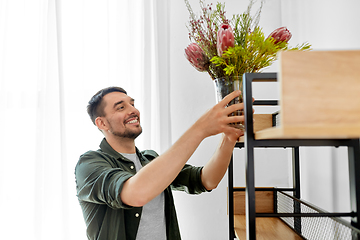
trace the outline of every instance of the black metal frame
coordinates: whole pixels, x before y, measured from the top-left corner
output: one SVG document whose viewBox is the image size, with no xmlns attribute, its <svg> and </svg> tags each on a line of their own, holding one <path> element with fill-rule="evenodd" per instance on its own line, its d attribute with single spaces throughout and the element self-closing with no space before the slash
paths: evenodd
<svg viewBox="0 0 360 240">
<path fill-rule="evenodd" d="M 333 146 L 335 147 L 344 146 L 348 147 L 349 174 L 350 188 L 351 213 L 325 213 L 319 214 L 325 216 L 351 216 L 351 225 L 356 228 L 360 229 L 360 195 L 360 174 L 355 174 L 360 172 L 360 144 L 359 139 L 285 139 L 263 140 L 255 140 L 253 129 L 253 105 L 277 105 L 278 101 L 270 100 L 252 101 L 252 82 L 264 80 L 277 81 L 277 73 L 247 73 L 243 75 L 243 94 L 245 122 L 245 139 L 244 143 L 237 143 L 236 148 L 245 148 L 246 170 L 246 230 L 247 239 L 256 239 L 256 217 L 259 217 L 291 215 L 295 217 L 295 227 L 297 232 L 301 233 L 301 217 L 309 216 L 312 214 L 307 214 L 301 213 L 299 205 L 294 204 L 294 213 L 284 214 L 275 213 L 273 214 L 261 214 L 255 212 L 255 207 L 254 148 L 265 147 L 287 147 L 292 148 L 293 180 L 293 189 L 287 189 L 293 191 L 294 197 L 300 200 L 300 169 L 299 146 Z M 234 218 L 233 195 L 234 191 L 233 184 L 233 160 L 232 158 L 228 171 L 229 217 L 229 235 L 230 239 L 235 239 L 234 226 Z M 358 233 L 353 233 L 353 239 L 360 240 Z"/>
</svg>

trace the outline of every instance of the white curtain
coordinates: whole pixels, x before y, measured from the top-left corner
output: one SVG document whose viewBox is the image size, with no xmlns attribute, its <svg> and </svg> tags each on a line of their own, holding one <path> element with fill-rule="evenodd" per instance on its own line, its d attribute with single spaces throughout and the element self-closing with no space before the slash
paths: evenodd
<svg viewBox="0 0 360 240">
<path fill-rule="evenodd" d="M 167 1 L 131 0 L 57 0 L 0 0 L 0 122 L 3 129 L 0 138 L 0 201 L 1 209 L 0 227 L 1 239 L 35 239 L 39 240 L 58 239 L 86 239 L 85 226 L 76 197 L 74 173 L 74 167 L 80 155 L 90 149 L 97 149 L 102 137 L 101 133 L 92 124 L 86 113 L 87 101 L 101 88 L 117 85 L 125 88 L 130 96 L 136 98 L 136 106 L 140 109 L 144 132 L 139 138 L 137 144 L 140 149 L 150 148 L 156 150 L 160 153 L 168 147 L 170 136 L 168 100 L 168 74 Z"/>
</svg>

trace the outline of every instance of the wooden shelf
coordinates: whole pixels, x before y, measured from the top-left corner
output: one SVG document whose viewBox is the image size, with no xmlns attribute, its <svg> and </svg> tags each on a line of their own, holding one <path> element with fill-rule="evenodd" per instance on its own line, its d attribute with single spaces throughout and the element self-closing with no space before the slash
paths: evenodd
<svg viewBox="0 0 360 240">
<path fill-rule="evenodd" d="M 280 70 L 277 76 L 277 80 L 279 89 L 279 97 L 278 101 L 280 109 L 279 120 L 280 124 L 276 127 L 272 127 L 272 119 L 265 119 L 260 123 L 261 127 L 257 128 L 256 114 L 254 114 L 254 127 L 255 139 L 349 139 L 360 138 L 360 100 L 359 96 L 360 88 L 360 50 L 354 50 L 350 51 L 313 51 L 307 52 L 289 51 L 281 52 L 279 58 Z M 264 124 L 265 120 L 269 122 Z"/>
<path fill-rule="evenodd" d="M 270 188 L 264 188 L 262 189 L 267 189 L 269 190 L 256 191 L 256 211 L 259 213 L 273 213 L 274 211 L 274 192 L 272 187 L 268 187 Z M 234 205 L 234 215 L 244 215 L 246 211 L 245 210 L 245 188 L 243 187 L 235 187 L 232 189 L 237 190 L 233 193 Z"/>
<path fill-rule="evenodd" d="M 273 127 L 260 130 L 255 132 L 255 140 L 260 140 L 283 139 L 353 139 L 360 138 L 360 127 L 348 126 L 336 126 L 332 127 L 314 126 L 308 127 L 289 127 L 285 128 L 281 127 Z M 239 138 L 239 142 L 244 142 L 244 136 Z"/>
<path fill-rule="evenodd" d="M 303 240 L 303 238 L 297 234 L 290 228 L 279 218 L 257 218 L 256 223 L 256 239 L 259 240 Z M 234 215 L 234 220 L 235 226 L 234 228 L 237 239 L 242 240 L 246 240 L 246 220 L 245 215 Z"/>
<path fill-rule="evenodd" d="M 280 95 L 279 103 L 280 107 L 280 127 L 256 134 L 259 139 L 268 138 L 360 138 L 360 100 L 359 96 L 360 88 L 360 50 L 354 51 L 321 51 L 299 52 L 295 51 L 283 52 L 280 55 L 280 70 L 278 76 Z"/>
<path fill-rule="evenodd" d="M 268 218 L 257 218 L 256 225 L 257 239 L 263 240 L 267 239 L 274 240 L 272 239 L 281 240 L 291 240 L 304 239 L 298 235 L 279 218 Z M 235 187 L 236 190 L 233 195 L 234 203 L 234 230 L 237 238 L 246 240 L 246 236 L 245 199 L 245 188 L 241 187 Z M 260 191 L 256 191 L 256 212 L 261 213 L 274 213 L 274 193 L 273 188 L 264 188 Z"/>
<path fill-rule="evenodd" d="M 255 140 L 268 139 L 343 139 L 360 138 L 360 126 L 356 126 L 352 125 L 343 126 L 339 125 L 335 126 L 311 125 L 313 126 L 289 127 L 274 127 L 265 129 L 255 132 Z"/>
<path fill-rule="evenodd" d="M 272 128 L 272 114 L 254 114 L 254 132 L 258 132 L 262 130 Z M 239 143 L 240 142 L 244 142 L 244 137 L 240 137 Z"/>
</svg>

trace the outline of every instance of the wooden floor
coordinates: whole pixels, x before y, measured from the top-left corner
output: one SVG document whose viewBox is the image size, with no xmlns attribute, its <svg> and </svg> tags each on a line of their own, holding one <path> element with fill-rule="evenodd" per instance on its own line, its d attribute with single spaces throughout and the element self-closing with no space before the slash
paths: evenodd
<svg viewBox="0 0 360 240">
<path fill-rule="evenodd" d="M 298 235 L 281 220 L 278 218 L 256 218 L 256 239 L 259 240 L 303 240 L 303 238 Z M 237 238 L 241 240 L 246 240 L 246 222 L 245 215 L 234 215 L 235 229 L 235 233 Z"/>
</svg>

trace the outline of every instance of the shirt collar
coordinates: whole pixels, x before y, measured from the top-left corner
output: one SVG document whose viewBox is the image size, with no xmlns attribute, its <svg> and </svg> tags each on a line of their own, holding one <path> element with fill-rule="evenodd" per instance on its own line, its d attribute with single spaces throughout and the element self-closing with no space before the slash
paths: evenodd
<svg viewBox="0 0 360 240">
<path fill-rule="evenodd" d="M 100 147 L 102 151 L 106 153 L 111 155 L 112 156 L 117 159 L 119 159 L 119 158 L 125 161 L 130 161 L 130 160 L 126 158 L 122 155 L 113 149 L 110 145 L 106 140 L 104 137 L 100 144 Z M 140 160 L 142 161 L 144 160 L 143 157 L 142 153 L 139 151 L 137 147 L 136 148 L 136 152 Z"/>
</svg>

